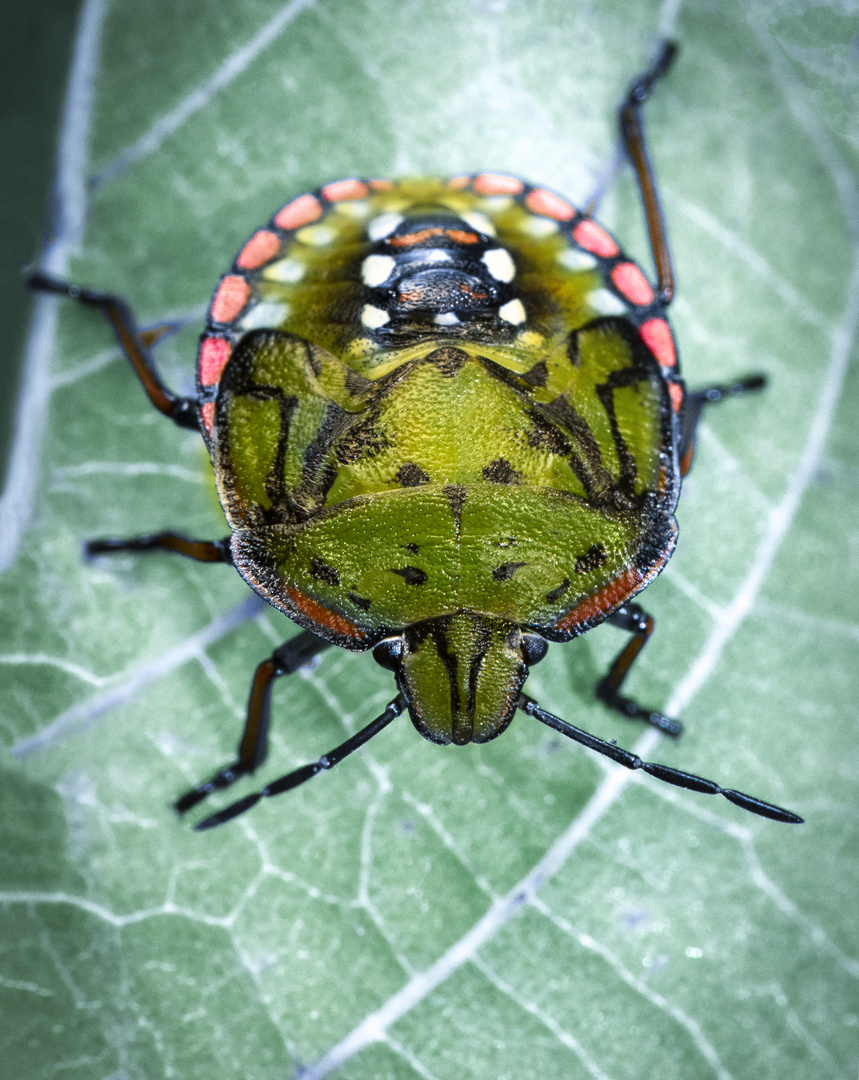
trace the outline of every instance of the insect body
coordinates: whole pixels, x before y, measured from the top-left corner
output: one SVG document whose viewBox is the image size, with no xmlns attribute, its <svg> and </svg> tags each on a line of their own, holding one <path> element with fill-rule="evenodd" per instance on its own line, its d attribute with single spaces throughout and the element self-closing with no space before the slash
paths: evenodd
<svg viewBox="0 0 859 1080">
<path fill-rule="evenodd" d="M 761 378 L 686 396 L 664 307 L 673 293 L 670 265 L 640 129 L 639 105 L 674 53 L 668 45 L 653 68 L 635 83 L 622 113 L 625 138 L 641 181 L 660 279 L 656 290 L 601 225 L 546 189 L 494 172 L 445 180 L 341 180 L 293 199 L 248 240 L 215 291 L 198 353 L 198 396 L 179 400 L 161 385 L 124 302 L 36 275 L 33 282 L 101 307 L 112 321 L 153 403 L 180 424 L 199 428 L 208 446 L 232 537 L 222 542 L 192 541 L 173 533 L 90 543 L 90 551 L 167 548 L 197 559 L 231 562 L 256 591 L 305 629 L 257 668 L 238 760 L 178 801 L 181 811 L 258 766 L 265 757 L 271 683 L 330 644 L 367 651 L 395 674 L 399 693 L 378 719 L 331 753 L 206 818 L 198 827 L 212 827 L 334 765 L 407 709 L 420 734 L 437 743 L 485 742 L 501 734 L 518 708 L 623 764 L 687 788 L 724 795 L 745 808 L 784 821 L 800 820 L 787 811 L 689 774 L 643 761 L 548 714 L 521 693 L 529 668 L 545 655 L 548 641 L 566 641 L 609 619 L 633 635 L 597 691 L 611 707 L 676 735 L 679 724 L 620 695 L 622 680 L 652 630 L 652 621 L 631 600 L 663 568 L 676 543 L 675 506 L 703 402 L 761 385 Z"/>
<path fill-rule="evenodd" d="M 683 399 L 670 332 L 650 285 L 605 232 L 556 196 L 507 176 L 485 175 L 448 181 L 421 180 L 379 185 L 347 180 L 294 200 L 250 240 L 215 294 L 200 351 L 200 414 L 231 529 L 233 563 L 254 588 L 301 625 L 348 649 L 384 644 L 380 655 L 396 669 L 416 727 L 434 742 L 487 741 L 508 726 L 530 662 L 545 651 L 544 639 L 565 641 L 603 620 L 656 575 L 674 547 L 678 469 L 672 415 Z M 646 339 L 660 344 L 661 365 Z"/>
</svg>

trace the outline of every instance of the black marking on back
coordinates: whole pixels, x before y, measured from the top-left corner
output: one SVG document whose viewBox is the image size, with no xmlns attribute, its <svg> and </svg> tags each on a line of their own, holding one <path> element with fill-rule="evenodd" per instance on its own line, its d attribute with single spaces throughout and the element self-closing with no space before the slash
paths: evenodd
<svg viewBox="0 0 859 1080">
<path fill-rule="evenodd" d="M 634 496 L 634 486 L 637 475 L 637 464 L 618 425 L 615 410 L 613 392 L 616 388 L 634 386 L 641 382 L 641 375 L 633 368 L 613 371 L 605 383 L 597 385 L 596 392 L 607 413 L 620 464 L 619 486 L 629 494 Z"/>
<path fill-rule="evenodd" d="M 318 556 L 314 555 L 311 560 L 310 573 L 315 579 L 336 587 L 340 585 L 340 577 L 338 571 Z"/>
<path fill-rule="evenodd" d="M 273 401 L 277 406 L 280 416 L 280 428 L 275 456 L 265 482 L 266 493 L 272 504 L 271 509 L 258 506 L 249 511 L 250 520 L 256 524 L 272 524 L 295 519 L 297 509 L 285 487 L 284 472 L 291 419 L 298 404 L 297 397 L 287 395 L 281 387 L 258 383 L 253 380 L 253 369 L 259 354 L 268 348 L 273 348 L 284 335 L 277 331 L 260 330 L 246 335 L 240 342 L 225 369 L 219 384 L 217 402 L 217 428 L 219 435 L 219 456 L 232 468 L 230 459 L 228 410 L 231 398 L 242 397 L 251 402 Z"/>
<path fill-rule="evenodd" d="M 470 667 L 469 676 L 468 714 L 472 719 L 472 724 L 469 736 L 473 736 L 473 721 L 476 711 L 476 695 L 478 679 L 482 666 L 491 644 L 491 633 L 485 624 L 480 623 L 480 632 Z"/>
<path fill-rule="evenodd" d="M 291 500 L 305 518 L 310 515 L 320 507 L 337 477 L 337 464 L 329 459 L 330 450 L 353 419 L 351 415 L 333 402 L 328 405 L 322 422 L 304 454 L 301 484 L 293 492 Z"/>
<path fill-rule="evenodd" d="M 548 367 L 545 359 L 535 364 L 532 368 L 520 376 L 521 380 L 529 386 L 537 388 L 545 386 L 548 379 Z"/>
<path fill-rule="evenodd" d="M 518 484 L 521 478 L 521 473 L 517 472 L 508 461 L 503 458 L 499 458 L 483 468 L 482 474 L 485 481 L 502 484 Z"/>
<path fill-rule="evenodd" d="M 368 598 L 362 597 L 351 591 L 346 595 L 350 601 L 363 610 L 366 611 L 371 607 L 371 600 Z"/>
<path fill-rule="evenodd" d="M 616 505 L 615 482 L 609 471 L 603 466 L 599 445 L 588 423 L 562 393 L 553 401 L 545 405 L 541 404 L 534 407 L 534 412 L 543 415 L 571 436 L 575 447 L 569 458 L 571 467 L 585 489 L 588 500 L 596 506 L 612 506 Z"/>
<path fill-rule="evenodd" d="M 280 411 L 280 431 L 275 458 L 265 482 L 266 492 L 272 503 L 272 509 L 289 505 L 284 476 L 291 418 L 298 404 L 297 398 L 286 396 L 280 388 L 270 388 L 272 393 L 268 394 L 264 392 L 266 388 L 260 387 L 258 392 L 251 391 L 244 396 L 251 400 L 276 400 Z"/>
<path fill-rule="evenodd" d="M 575 573 L 582 574 L 588 573 L 603 566 L 606 562 L 608 557 L 604 545 L 600 543 L 596 543 L 591 545 L 587 552 L 577 558 L 575 565 Z"/>
<path fill-rule="evenodd" d="M 630 451 L 617 421 L 614 404 L 614 390 L 650 382 L 658 366 L 650 351 L 641 339 L 637 329 L 627 319 L 620 317 L 601 317 L 570 333 L 567 350 L 569 358 L 577 367 L 580 363 L 580 337 L 583 333 L 606 332 L 622 337 L 628 347 L 631 361 L 630 366 L 612 371 L 604 382 L 596 386 L 596 392 L 607 414 L 620 466 L 620 474 L 616 486 L 625 498 L 618 501 L 617 494 L 614 501 L 619 508 L 624 508 L 622 504 L 632 506 L 637 504 L 634 487 L 638 472 L 636 460 Z M 663 384 L 660 376 L 657 385 Z"/>
<path fill-rule="evenodd" d="M 546 599 L 549 603 L 553 603 L 566 593 L 570 586 L 570 578 L 565 578 L 563 582 L 557 587 L 546 595 Z"/>
<path fill-rule="evenodd" d="M 561 457 L 568 457 L 572 452 L 571 445 L 557 425 L 549 420 L 533 408 L 529 412 L 529 419 L 533 427 L 527 434 L 529 446 L 534 449 L 541 449 Z"/>
<path fill-rule="evenodd" d="M 355 422 L 344 431 L 337 440 L 335 448 L 335 455 L 339 465 L 348 465 L 377 455 L 389 447 L 389 443 L 385 435 L 376 425 L 374 415 Z"/>
<path fill-rule="evenodd" d="M 299 338 L 294 339 L 300 341 L 303 345 L 307 362 L 314 374 L 318 377 L 321 373 L 323 368 L 321 357 L 312 349 L 309 341 Z"/>
<path fill-rule="evenodd" d="M 466 500 L 467 494 L 467 490 L 464 485 L 447 485 L 444 489 L 444 493 L 448 499 L 455 524 L 455 532 L 457 541 L 460 536 L 462 509 Z"/>
<path fill-rule="evenodd" d="M 396 475 L 396 480 L 404 487 L 413 487 L 422 485 L 430 482 L 430 478 L 428 474 L 416 464 L 412 462 L 406 462 L 401 466 Z"/>
<path fill-rule="evenodd" d="M 411 566 L 407 566 L 402 568 L 390 568 L 390 572 L 394 573 L 402 577 L 407 585 L 419 586 L 424 584 L 428 578 L 426 572 L 419 568 Z"/>
<path fill-rule="evenodd" d="M 345 387 L 351 395 L 360 396 L 373 389 L 375 385 L 373 381 L 363 376 L 352 368 L 347 368 L 345 379 Z"/>
<path fill-rule="evenodd" d="M 514 562 L 499 565 L 493 569 L 492 574 L 493 578 L 498 581 L 505 581 L 511 578 L 517 569 L 527 565 L 525 562 Z"/>
<path fill-rule="evenodd" d="M 569 336 L 567 343 L 567 356 L 570 362 L 575 368 L 580 368 L 582 361 L 581 352 L 579 346 L 579 331 L 574 329 Z"/>
<path fill-rule="evenodd" d="M 435 350 L 426 357 L 426 361 L 434 363 L 444 377 L 453 377 L 458 373 L 469 358 L 467 353 L 458 348 L 447 346 Z"/>
</svg>

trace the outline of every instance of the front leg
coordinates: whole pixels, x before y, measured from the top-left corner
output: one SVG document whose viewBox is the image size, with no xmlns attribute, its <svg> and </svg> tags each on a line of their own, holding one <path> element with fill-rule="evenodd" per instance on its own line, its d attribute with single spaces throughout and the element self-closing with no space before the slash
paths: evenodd
<svg viewBox="0 0 859 1080">
<path fill-rule="evenodd" d="M 194 539 L 169 531 L 164 531 L 156 534 L 148 534 L 127 538 L 100 538 L 87 541 L 85 545 L 85 553 L 90 556 L 126 551 L 138 553 L 158 550 L 172 552 L 194 560 L 209 563 L 222 563 L 233 564 L 229 537 L 216 541 L 210 541 Z"/>
<path fill-rule="evenodd" d="M 149 346 L 165 331 L 163 326 L 150 333 L 139 329 L 129 304 L 121 297 L 78 286 L 36 270 L 27 276 L 27 284 L 34 289 L 64 295 L 86 306 L 98 308 L 112 326 L 122 349 L 141 382 L 152 405 L 180 427 L 199 430 L 196 398 L 181 398 L 165 387 L 149 356 Z"/>
</svg>

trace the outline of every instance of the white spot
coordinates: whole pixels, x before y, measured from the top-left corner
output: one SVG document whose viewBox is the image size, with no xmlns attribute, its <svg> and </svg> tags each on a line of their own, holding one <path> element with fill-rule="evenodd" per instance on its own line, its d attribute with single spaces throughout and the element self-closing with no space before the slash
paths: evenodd
<svg viewBox="0 0 859 1080">
<path fill-rule="evenodd" d="M 270 301 L 263 301 L 253 306 L 240 322 L 240 328 L 245 331 L 263 328 L 276 328 L 281 326 L 289 314 L 289 306 L 286 302 Z"/>
<path fill-rule="evenodd" d="M 627 313 L 627 305 L 608 289 L 600 288 L 590 293 L 587 298 L 588 306 L 599 314 L 608 315 L 619 315 Z"/>
<path fill-rule="evenodd" d="M 509 252 L 503 248 L 489 249 L 484 253 L 482 260 L 489 270 L 493 277 L 502 282 L 510 282 L 515 276 L 515 266 Z"/>
<path fill-rule="evenodd" d="M 486 197 L 482 200 L 482 205 L 492 212 L 499 212 L 508 208 L 513 201 L 512 197 L 508 195 L 498 195 Z"/>
<path fill-rule="evenodd" d="M 519 325 L 526 321 L 527 316 L 522 302 L 518 298 L 510 301 L 499 309 L 498 314 L 501 319 L 515 325 Z"/>
<path fill-rule="evenodd" d="M 450 261 L 451 257 L 449 253 L 443 249 L 425 249 L 422 256 L 422 261 L 432 263 Z"/>
<path fill-rule="evenodd" d="M 389 277 L 395 266 L 395 259 L 388 255 L 371 254 L 364 261 L 362 265 L 362 281 L 369 287 L 376 287 L 382 285 Z"/>
<path fill-rule="evenodd" d="M 553 219 L 531 215 L 528 215 L 523 222 L 521 227 L 522 231 L 536 238 L 542 238 L 550 235 L 556 232 L 559 227 L 559 223 Z"/>
<path fill-rule="evenodd" d="M 391 234 L 404 219 L 402 215 L 393 212 L 389 212 L 378 216 L 369 222 L 367 229 L 368 236 L 373 241 L 381 240 Z"/>
<path fill-rule="evenodd" d="M 354 219 L 360 219 L 366 216 L 369 211 L 369 204 L 367 200 L 343 200 L 334 205 L 335 212 L 347 217 Z"/>
<path fill-rule="evenodd" d="M 263 271 L 264 279 L 290 284 L 297 283 L 303 276 L 306 270 L 305 264 L 294 258 L 288 257 L 272 264 Z"/>
<path fill-rule="evenodd" d="M 325 224 L 319 225 L 311 225 L 298 230 L 295 234 L 295 238 L 300 242 L 306 245 L 317 247 L 326 246 L 334 241 L 337 237 L 337 232 Z"/>
<path fill-rule="evenodd" d="M 436 325 L 443 326 L 448 326 L 460 324 L 460 320 L 455 312 L 444 312 L 436 315 L 433 320 Z"/>
<path fill-rule="evenodd" d="M 466 211 L 461 214 L 461 219 L 471 226 L 474 229 L 486 235 L 495 237 L 496 233 L 495 227 L 487 216 L 477 211 Z"/>
<path fill-rule="evenodd" d="M 390 321 L 390 317 L 388 313 L 382 309 L 370 304 L 365 304 L 362 310 L 361 317 L 361 323 L 365 326 L 371 329 L 380 328 Z"/>
<path fill-rule="evenodd" d="M 569 248 L 562 251 L 558 256 L 558 262 L 568 269 L 575 271 L 584 271 L 592 269 L 597 266 L 597 261 L 594 255 L 587 252 Z"/>
</svg>

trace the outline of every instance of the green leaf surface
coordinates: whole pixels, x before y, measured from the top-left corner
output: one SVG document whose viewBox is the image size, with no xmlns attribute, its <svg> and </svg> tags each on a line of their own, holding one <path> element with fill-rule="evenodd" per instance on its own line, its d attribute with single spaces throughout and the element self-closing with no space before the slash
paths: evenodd
<svg viewBox="0 0 859 1080">
<path fill-rule="evenodd" d="M 403 718 L 336 770 L 214 832 L 195 834 L 171 812 L 171 799 L 233 757 L 253 667 L 295 630 L 280 614 L 255 603 L 234 571 L 159 555 L 82 560 L 83 539 L 173 528 L 211 539 L 225 534 L 201 440 L 154 413 L 98 316 L 59 300 L 42 423 L 31 424 L 32 513 L 2 587 L 0 935 L 0 1059 L 8 1076 L 196 1080 L 336 1075 L 344 1080 L 528 1080 L 532 1078 L 800 1080 L 854 1076 L 857 1062 L 857 672 L 859 571 L 856 347 L 859 223 L 855 4 L 724 2 L 681 5 L 675 22 L 681 57 L 647 109 L 680 289 L 671 315 L 693 387 L 764 369 L 772 379 L 766 392 L 726 403 L 706 416 L 680 506 L 681 545 L 667 570 L 643 597 L 659 626 L 630 682 L 641 701 L 682 714 L 687 731 L 679 743 L 651 737 L 650 757 L 792 808 L 808 820 L 792 828 L 615 768 L 522 715 L 497 742 L 464 748 L 430 746 Z M 156 349 L 167 382 L 189 391 L 201 310 L 242 241 L 291 195 L 338 177 L 505 170 L 585 201 L 614 151 L 614 109 L 672 11 L 650 2 L 317 0 L 284 6 L 279 0 L 116 0 L 105 10 L 93 103 L 85 238 L 68 271 L 76 281 L 125 293 L 144 324 L 184 315 L 193 322 Z M 316 758 L 384 709 L 392 679 L 367 656 L 334 651 L 275 687 L 272 749 L 262 782 Z M 591 688 L 624 638 L 607 626 L 550 654 L 529 679 L 528 693 L 571 722 L 628 747 L 642 737 L 594 702 Z M 600 208 L 601 219 L 649 266 L 636 188 L 624 171 Z"/>
</svg>

